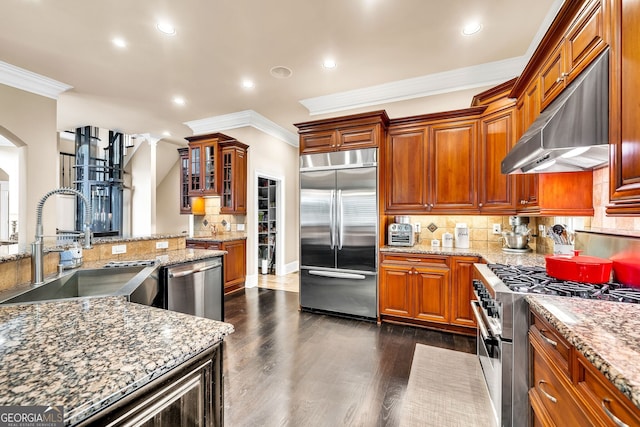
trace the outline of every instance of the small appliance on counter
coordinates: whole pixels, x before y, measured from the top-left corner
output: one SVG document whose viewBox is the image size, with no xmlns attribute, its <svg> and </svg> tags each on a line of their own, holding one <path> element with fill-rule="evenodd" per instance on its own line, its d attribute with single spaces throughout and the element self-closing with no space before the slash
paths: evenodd
<svg viewBox="0 0 640 427">
<path fill-rule="evenodd" d="M 502 249 L 504 252 L 515 253 L 526 253 L 533 250 L 528 245 L 530 237 L 530 229 L 528 228 L 529 218 L 527 217 L 509 216 L 509 223 L 512 227 L 512 231 L 503 231 L 501 238 L 503 246 Z"/>
<path fill-rule="evenodd" d="M 415 242 L 415 236 L 412 224 L 406 223 L 393 223 L 388 226 L 388 244 L 392 246 L 414 246 Z"/>
<path fill-rule="evenodd" d="M 469 229 L 466 223 L 457 223 L 454 230 L 455 242 L 455 248 L 469 248 Z"/>
</svg>

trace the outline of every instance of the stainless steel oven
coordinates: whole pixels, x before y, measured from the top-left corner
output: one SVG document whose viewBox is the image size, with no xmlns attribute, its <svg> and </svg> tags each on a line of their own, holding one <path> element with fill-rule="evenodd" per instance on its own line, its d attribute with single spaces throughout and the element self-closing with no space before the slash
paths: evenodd
<svg viewBox="0 0 640 427">
<path fill-rule="evenodd" d="M 484 264 L 475 264 L 473 285 L 477 300 L 472 301 L 472 308 L 478 325 L 477 340 L 477 352 L 494 411 L 496 425 L 505 427 L 526 425 L 528 417 L 528 365 L 527 358 L 528 346 L 527 336 L 528 326 L 527 305 L 523 294 L 513 292 Z"/>
<path fill-rule="evenodd" d="M 477 300 L 472 302 L 474 314 L 478 325 L 478 355 L 494 409 L 497 426 L 518 426 L 527 425 L 529 409 L 528 396 L 528 339 L 527 335 L 529 326 L 528 305 L 525 299 L 526 293 L 534 293 L 635 303 L 640 303 L 640 289 L 625 287 L 617 283 L 608 283 L 598 285 L 559 280 L 547 275 L 544 267 L 536 266 L 516 266 L 496 264 L 474 264 L 474 276 L 473 285 Z"/>
</svg>

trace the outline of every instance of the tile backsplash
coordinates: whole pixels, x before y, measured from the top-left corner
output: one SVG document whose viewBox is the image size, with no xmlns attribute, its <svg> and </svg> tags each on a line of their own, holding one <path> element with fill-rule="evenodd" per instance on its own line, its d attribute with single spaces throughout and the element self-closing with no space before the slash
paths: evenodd
<svg viewBox="0 0 640 427">
<path fill-rule="evenodd" d="M 194 215 L 194 237 L 207 237 L 213 235 L 215 226 L 215 234 L 221 234 L 227 232 L 237 232 L 237 224 L 245 224 L 246 220 L 246 215 L 229 215 L 220 213 L 221 201 L 220 197 L 208 197 L 204 199 L 205 205 L 205 215 Z M 225 229 L 225 224 L 228 224 L 229 229 Z"/>
</svg>

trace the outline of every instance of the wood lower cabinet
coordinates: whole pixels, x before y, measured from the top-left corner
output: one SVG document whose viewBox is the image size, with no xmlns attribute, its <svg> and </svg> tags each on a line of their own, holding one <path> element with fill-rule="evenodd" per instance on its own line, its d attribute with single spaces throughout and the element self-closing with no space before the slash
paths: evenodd
<svg viewBox="0 0 640 427">
<path fill-rule="evenodd" d="M 473 328 L 477 326 L 471 306 L 471 301 L 476 299 L 473 290 L 472 282 L 473 278 L 473 264 L 481 261 L 476 257 L 450 257 L 450 264 L 452 273 L 451 278 L 451 298 L 450 307 L 451 305 L 450 320 L 451 324 Z"/>
<path fill-rule="evenodd" d="M 186 247 L 196 249 L 221 250 L 227 251 L 223 258 L 224 270 L 224 290 L 225 294 L 233 292 L 244 288 L 246 280 L 246 240 L 242 239 L 225 241 L 186 239 Z"/>
<path fill-rule="evenodd" d="M 132 426 L 157 427 L 192 426 L 197 427 L 217 427 L 223 425 L 223 389 L 222 344 L 217 344 L 199 355 L 137 390 L 81 423 L 77 426 Z"/>
<path fill-rule="evenodd" d="M 381 255 L 379 299 L 381 320 L 386 321 L 393 321 L 437 328 L 462 333 L 471 334 L 475 333 L 475 323 L 472 316 L 470 303 L 473 296 L 471 280 L 472 263 L 479 260 L 474 257 L 456 257 L 402 253 L 385 253 Z"/>
<path fill-rule="evenodd" d="M 640 23 L 640 3 L 633 1 L 612 0 L 613 31 L 610 62 L 610 111 L 609 115 L 610 147 L 610 179 L 609 204 L 606 210 L 607 215 L 634 216 L 640 214 L 640 127 L 637 122 L 640 115 L 640 81 L 637 77 L 640 73 L 640 34 L 638 30 Z"/>
<path fill-rule="evenodd" d="M 640 426 L 640 409 L 636 406 L 623 394 L 579 351 L 564 338 L 552 325 L 536 313 L 531 310 L 529 337 L 530 354 L 529 363 L 529 399 L 531 408 L 530 425 L 537 426 Z"/>
</svg>

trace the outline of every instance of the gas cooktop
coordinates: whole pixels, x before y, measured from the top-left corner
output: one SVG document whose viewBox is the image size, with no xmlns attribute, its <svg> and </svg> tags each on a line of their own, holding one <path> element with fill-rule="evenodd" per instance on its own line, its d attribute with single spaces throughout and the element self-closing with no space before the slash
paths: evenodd
<svg viewBox="0 0 640 427">
<path fill-rule="evenodd" d="M 510 289 L 515 292 L 526 293 L 533 293 L 575 297 L 633 303 L 640 303 L 640 289 L 628 287 L 617 283 L 592 284 L 556 279 L 547 275 L 544 267 L 513 266 L 501 264 L 488 264 L 487 267 Z"/>
</svg>

